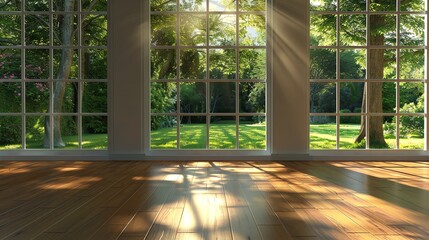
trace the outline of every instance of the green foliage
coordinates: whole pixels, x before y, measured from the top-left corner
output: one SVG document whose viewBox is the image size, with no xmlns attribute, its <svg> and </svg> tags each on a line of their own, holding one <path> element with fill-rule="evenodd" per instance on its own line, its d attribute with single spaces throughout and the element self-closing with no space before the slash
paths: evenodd
<svg viewBox="0 0 429 240">
<path fill-rule="evenodd" d="M 0 145 L 4 145 L 21 143 L 21 131 L 22 127 L 21 122 L 21 117 L 7 116 L 1 116 L 0 119 Z"/>
</svg>

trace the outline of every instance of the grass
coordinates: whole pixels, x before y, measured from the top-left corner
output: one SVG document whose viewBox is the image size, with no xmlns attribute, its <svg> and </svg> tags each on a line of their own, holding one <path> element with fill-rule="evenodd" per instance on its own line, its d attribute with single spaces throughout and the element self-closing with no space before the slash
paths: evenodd
<svg viewBox="0 0 429 240">
<path fill-rule="evenodd" d="M 310 125 L 310 149 L 336 149 L 336 125 L 331 123 L 329 124 L 314 124 Z M 340 137 L 339 146 L 340 149 L 353 149 L 364 148 L 365 144 L 355 144 L 354 141 L 358 135 L 360 128 L 360 124 L 340 124 L 339 137 Z M 408 136 L 406 137 L 402 137 L 398 140 L 400 141 L 399 148 L 402 149 L 424 149 L 424 137 Z M 390 149 L 396 149 L 396 140 L 395 135 L 389 134 L 385 134 L 385 138 L 388 145 Z"/>
</svg>

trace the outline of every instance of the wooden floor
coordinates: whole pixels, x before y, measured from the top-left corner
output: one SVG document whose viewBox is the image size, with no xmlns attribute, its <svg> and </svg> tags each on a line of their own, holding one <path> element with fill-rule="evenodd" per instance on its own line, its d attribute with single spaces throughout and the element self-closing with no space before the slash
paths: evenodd
<svg viewBox="0 0 429 240">
<path fill-rule="evenodd" d="M 78 239 L 218 239 L 222 240 L 233 239 L 306 239 L 429 239 L 429 162 L 344 162 L 330 163 L 308 162 L 110 162 L 0 162 L 0 239 Z"/>
</svg>

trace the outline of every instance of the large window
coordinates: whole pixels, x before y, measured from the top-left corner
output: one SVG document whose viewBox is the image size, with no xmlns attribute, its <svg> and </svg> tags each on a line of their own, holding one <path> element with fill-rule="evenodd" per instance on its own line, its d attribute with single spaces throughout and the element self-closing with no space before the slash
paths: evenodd
<svg viewBox="0 0 429 240">
<path fill-rule="evenodd" d="M 427 77 L 426 66 L 427 62 L 427 0 L 360 0 L 310 0 L 310 111 L 310 149 L 423 149 L 425 128 L 425 92 Z"/>
<path fill-rule="evenodd" d="M 264 0 L 176 0 L 151 0 L 150 24 L 151 28 L 151 54 L 150 82 L 151 120 L 150 149 L 256 149 L 262 150 L 266 148 L 266 81 L 267 77 L 266 56 L 266 4 Z"/>
<path fill-rule="evenodd" d="M 107 0 L 0 0 L 0 150 L 21 149 L 107 149 Z"/>
</svg>

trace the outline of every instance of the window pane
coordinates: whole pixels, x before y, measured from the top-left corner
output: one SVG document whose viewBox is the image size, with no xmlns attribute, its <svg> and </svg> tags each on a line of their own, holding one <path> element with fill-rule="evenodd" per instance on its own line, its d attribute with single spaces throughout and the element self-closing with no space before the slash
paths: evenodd
<svg viewBox="0 0 429 240">
<path fill-rule="evenodd" d="M 324 15 L 310 15 L 310 39 L 311 37 L 310 44 L 312 46 L 335 46 L 337 41 L 336 28 L 336 15 L 330 14 Z"/>
<path fill-rule="evenodd" d="M 244 14 L 239 16 L 239 44 L 242 46 L 262 46 L 266 45 L 265 17 L 264 15 Z"/>
<path fill-rule="evenodd" d="M 22 120 L 21 116 L 0 116 L 0 150 L 10 150 L 21 149 L 22 147 L 22 143 L 21 139 L 22 133 Z"/>
<path fill-rule="evenodd" d="M 54 95 L 53 101 L 54 107 L 54 112 L 63 113 L 77 113 L 78 111 L 78 103 L 79 95 L 78 97 L 79 87 L 79 83 L 75 82 L 68 82 L 61 81 L 57 82 L 54 82 L 54 92 L 58 92 L 59 94 L 58 95 Z M 61 97 L 61 92 L 63 88 L 64 93 Z"/>
<path fill-rule="evenodd" d="M 177 71 L 176 54 L 176 50 L 174 49 L 152 49 L 151 52 L 151 79 L 175 79 L 176 77 Z"/>
<path fill-rule="evenodd" d="M 400 16 L 400 44 L 406 46 L 425 46 L 425 27 L 426 19 L 424 15 L 418 15 L 404 14 Z"/>
<path fill-rule="evenodd" d="M 82 18 L 83 18 L 82 29 L 82 41 L 84 46 L 106 46 L 107 44 L 107 16 L 105 15 L 83 15 Z"/>
<path fill-rule="evenodd" d="M 400 116 L 400 149 L 424 149 L 424 116 Z"/>
<path fill-rule="evenodd" d="M 212 46 L 231 46 L 236 45 L 236 16 L 227 14 L 210 14 L 209 17 L 209 44 Z"/>
<path fill-rule="evenodd" d="M 337 6 L 336 2 L 338 1 L 334 0 L 310 0 L 310 10 L 315 11 L 335 11 Z"/>
<path fill-rule="evenodd" d="M 209 49 L 209 66 L 210 74 L 209 79 L 236 79 L 236 49 Z"/>
<path fill-rule="evenodd" d="M 23 0 L 0 0 L 0 11 L 20 11 L 21 9 L 21 1 Z"/>
<path fill-rule="evenodd" d="M 253 79 L 266 80 L 266 49 L 247 49 L 245 50 L 239 50 L 239 73 L 240 79 Z"/>
<path fill-rule="evenodd" d="M 151 41 L 152 45 L 163 46 L 172 46 L 176 45 L 176 15 L 152 15 L 151 18 Z"/>
<path fill-rule="evenodd" d="M 107 83 L 105 82 L 86 82 L 82 85 L 83 87 L 82 92 L 82 112 L 87 113 L 107 113 Z"/>
<path fill-rule="evenodd" d="M 0 79 L 17 79 L 21 78 L 21 50 L 19 49 L 0 49 Z"/>
<path fill-rule="evenodd" d="M 310 149 L 314 150 L 321 149 L 336 149 L 336 125 L 335 116 L 310 116 Z"/>
<path fill-rule="evenodd" d="M 353 15 L 340 15 L 341 28 L 340 29 L 340 45 L 347 46 L 362 46 L 366 45 L 366 15 Z"/>
<path fill-rule="evenodd" d="M 207 140 L 207 133 L 206 116 L 181 116 L 180 135 L 180 149 L 205 149 Z"/>
<path fill-rule="evenodd" d="M 100 150 L 107 149 L 108 145 L 108 133 L 107 116 L 83 116 L 82 119 L 82 148 L 87 149 Z"/>
<path fill-rule="evenodd" d="M 394 117 L 390 116 L 369 116 L 369 130 L 368 128 L 369 135 L 369 147 L 372 149 L 396 149 L 396 135 L 395 137 L 396 132 L 395 127 L 391 126 L 388 131 L 384 131 L 385 122 L 388 126 L 390 122 L 392 122 Z"/>
<path fill-rule="evenodd" d="M 310 79 L 336 79 L 336 50 L 332 49 L 310 49 Z"/>
<path fill-rule="evenodd" d="M 235 11 L 236 9 L 236 0 L 209 0 L 209 10 L 212 11 Z"/>
<path fill-rule="evenodd" d="M 45 82 L 27 82 L 26 84 L 25 82 L 26 90 L 25 88 L 26 108 L 26 112 L 29 113 L 45 113 L 49 112 L 49 106 L 50 90 L 49 83 Z"/>
<path fill-rule="evenodd" d="M 78 25 L 78 20 L 77 15 L 68 14 L 65 14 L 61 15 L 52 15 L 53 17 L 53 43 L 54 45 L 63 46 L 77 46 L 78 44 L 78 33 L 77 29 Z M 69 25 L 65 25 L 66 22 L 73 22 L 73 24 Z M 98 35 L 95 32 L 94 35 Z"/>
<path fill-rule="evenodd" d="M 424 11 L 425 9 L 425 1 L 423 0 L 414 0 L 412 1 L 401 1 L 401 5 L 400 10 L 403 11 Z"/>
<path fill-rule="evenodd" d="M 81 0 L 82 2 L 82 10 L 85 11 L 107 11 L 107 4 L 108 0 Z"/>
<path fill-rule="evenodd" d="M 373 11 L 396 11 L 396 0 L 370 0 L 370 10 Z"/>
<path fill-rule="evenodd" d="M 27 49 L 26 52 L 26 78 L 31 79 L 48 79 L 49 77 L 50 54 L 48 49 Z"/>
<path fill-rule="evenodd" d="M 151 85 L 151 113 L 165 113 L 176 112 L 177 104 L 176 106 L 177 98 L 177 87 L 176 83 L 157 82 L 153 82 Z"/>
<path fill-rule="evenodd" d="M 251 116 L 247 117 L 240 117 L 239 132 L 239 149 L 257 149 L 262 150 L 266 148 L 266 122 L 264 116 Z"/>
<path fill-rule="evenodd" d="M 189 11 L 206 11 L 206 8 L 207 4 L 205 0 L 180 0 L 180 10 Z"/>
<path fill-rule="evenodd" d="M 266 89 L 265 83 L 259 82 L 251 82 L 247 83 L 239 83 L 240 89 L 240 98 L 239 102 L 240 108 L 240 113 L 265 113 L 265 102 L 266 96 L 265 87 Z"/>
<path fill-rule="evenodd" d="M 365 11 L 366 9 L 366 0 L 340 0 L 340 11 Z"/>
<path fill-rule="evenodd" d="M 36 149 L 49 148 L 50 146 L 50 138 L 49 134 L 45 133 L 45 126 L 49 124 L 49 116 L 27 116 L 26 119 L 26 148 L 29 149 Z"/>
<path fill-rule="evenodd" d="M 206 79 L 206 49 L 189 49 L 187 50 L 181 50 L 180 55 L 180 79 Z"/>
<path fill-rule="evenodd" d="M 77 79 L 78 77 L 78 50 L 76 49 L 54 49 L 53 52 L 53 78 L 56 79 Z"/>
<path fill-rule="evenodd" d="M 240 0 L 239 3 L 239 10 L 242 11 L 265 11 L 265 0 Z"/>
<path fill-rule="evenodd" d="M 103 49 L 86 49 L 83 51 L 82 62 L 82 74 L 85 80 L 86 79 L 107 79 L 107 50 Z"/>
<path fill-rule="evenodd" d="M 340 137 L 339 148 L 342 149 L 360 149 L 365 148 L 365 141 L 357 142 L 356 141 L 356 140 L 359 135 L 361 129 L 361 125 L 362 117 L 360 116 L 341 116 L 340 119 L 340 124 L 341 122 L 339 133 L 340 134 L 339 139 Z"/>
<path fill-rule="evenodd" d="M 54 129 L 54 149 L 65 149 L 67 150 L 72 149 L 78 149 L 79 145 L 78 130 L 78 123 L 77 125 L 78 120 L 77 116 L 54 116 L 54 122 L 55 120 Z M 57 131 L 59 127 L 60 131 Z"/>
<path fill-rule="evenodd" d="M 383 46 L 381 45 L 395 46 L 397 41 L 396 36 L 396 15 L 385 15 L 377 14 L 375 15 L 370 15 L 370 45 L 375 46 Z"/>
<path fill-rule="evenodd" d="M 210 112 L 213 113 L 234 113 L 235 111 L 235 102 L 236 84 L 232 82 L 228 83 L 210 83 Z"/>
<path fill-rule="evenodd" d="M 0 15 L 0 33 L 1 45 L 4 46 L 14 46 L 21 45 L 21 17 L 17 15 Z"/>
<path fill-rule="evenodd" d="M 177 149 L 177 128 L 176 126 L 177 122 L 177 118 L 174 116 L 152 116 L 151 121 L 151 149 Z"/>
<path fill-rule="evenodd" d="M 310 83 L 310 113 L 336 113 L 336 83 Z"/>
<path fill-rule="evenodd" d="M 47 0 L 41 0 L 37 1 L 31 0 L 26 0 L 25 3 L 25 10 L 28 11 L 48 11 L 50 10 L 50 6 L 49 2 L 51 1 Z"/>
<path fill-rule="evenodd" d="M 78 9 L 78 3 L 80 2 L 75 0 L 73 5 L 69 6 L 68 5 L 66 10 L 65 6 L 66 8 L 65 3 L 71 1 L 69 0 L 53 0 L 53 11 L 77 11 Z M 81 0 L 85 2 L 87 0 Z M 100 1 L 97 2 L 103 2 L 102 0 Z"/>
<path fill-rule="evenodd" d="M 395 113 L 396 111 L 396 83 L 390 82 L 384 82 L 382 86 L 383 87 L 382 92 L 382 96 L 383 102 L 382 100 L 383 112 L 386 113 Z M 375 102 L 375 98 L 371 98 L 368 100 L 374 100 Z M 369 104 L 371 104 L 371 101 L 369 101 Z M 371 86 L 372 82 L 369 86 Z M 371 111 L 371 106 L 370 109 Z"/>
<path fill-rule="evenodd" d="M 366 105 L 362 106 L 363 100 L 364 87 L 366 85 L 362 82 L 346 82 L 344 83 L 340 83 L 340 113 L 362 113 L 362 110 L 365 111 L 365 106 Z"/>
<path fill-rule="evenodd" d="M 22 95 L 21 83 L 17 82 L 0 82 L 0 113 L 17 113 L 21 112 L 21 93 Z"/>
<path fill-rule="evenodd" d="M 176 0 L 150 0 L 151 10 L 152 11 L 172 11 L 176 10 Z"/>
<path fill-rule="evenodd" d="M 206 45 L 206 30 L 207 26 L 206 21 L 206 16 L 201 14 L 182 14 L 180 17 L 180 42 L 182 46 L 202 46 Z"/>
<path fill-rule="evenodd" d="M 423 49 L 401 49 L 400 52 L 400 78 L 403 79 L 424 79 L 425 73 L 425 54 Z"/>
<path fill-rule="evenodd" d="M 50 22 L 49 15 L 26 15 L 25 18 L 25 43 L 28 47 L 29 45 L 40 46 L 45 46 L 49 45 L 50 41 L 49 22 Z"/>
<path fill-rule="evenodd" d="M 424 83 L 422 82 L 401 82 L 400 85 L 400 112 L 403 113 L 424 113 L 424 104 L 425 100 L 424 87 Z"/>
<path fill-rule="evenodd" d="M 209 119 L 210 121 L 209 140 L 210 144 L 209 149 L 236 149 L 236 118 L 232 116 L 214 116 Z"/>
<path fill-rule="evenodd" d="M 193 83 L 180 83 L 180 109 L 181 113 L 206 113 L 206 83 L 191 82 Z M 155 101 L 159 101 L 158 97 Z"/>
<path fill-rule="evenodd" d="M 343 79 L 365 79 L 366 67 L 366 50 L 362 50 L 356 49 L 354 50 L 341 50 L 340 55 L 340 78 Z"/>
</svg>

